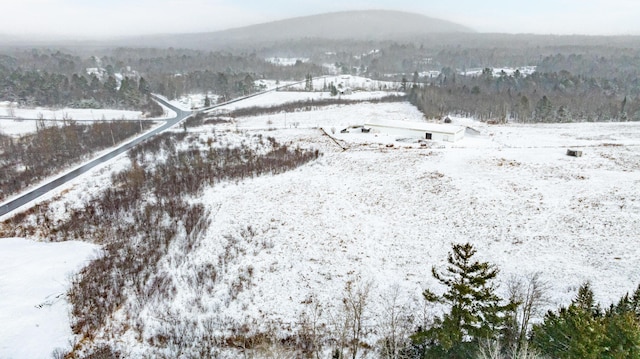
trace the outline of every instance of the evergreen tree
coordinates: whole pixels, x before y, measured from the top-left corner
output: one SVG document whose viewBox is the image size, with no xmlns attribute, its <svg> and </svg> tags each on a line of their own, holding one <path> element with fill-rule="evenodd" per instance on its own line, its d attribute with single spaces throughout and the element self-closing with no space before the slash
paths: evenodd
<svg viewBox="0 0 640 359">
<path fill-rule="evenodd" d="M 640 286 L 631 298 L 627 294 L 615 305 L 613 305 L 604 313 L 596 303 L 589 283 L 582 285 L 576 297 L 568 308 L 561 308 L 557 314 L 550 311 L 545 315 L 544 322 L 538 325 L 534 326 L 531 343 L 544 354 L 554 358 L 617 358 L 640 358 L 640 316 L 638 316 L 640 293 Z"/>
<path fill-rule="evenodd" d="M 405 76 L 403 76 L 401 82 L 401 88 L 400 86 L 401 91 L 406 91 L 407 87 L 408 80 L 407 80 Z"/>
<path fill-rule="evenodd" d="M 141 77 L 139 81 L 138 90 L 141 93 L 146 95 L 147 94 L 151 92 L 149 83 L 142 77 Z"/>
<path fill-rule="evenodd" d="M 640 322 L 633 312 L 629 311 L 618 313 L 605 317 L 604 322 L 606 329 L 605 338 L 603 344 L 603 358 L 640 358 Z"/>
<path fill-rule="evenodd" d="M 601 320 L 599 307 L 595 303 L 590 285 L 586 283 L 579 290 L 577 296 L 568 308 L 561 308 L 557 314 L 550 311 L 546 314 L 542 324 L 533 327 L 532 344 L 543 353 L 554 358 L 594 358 L 602 358 L 606 336 L 604 326 Z"/>
<path fill-rule="evenodd" d="M 312 92 L 313 90 L 313 77 L 311 74 L 307 74 L 305 77 L 305 91 Z"/>
<path fill-rule="evenodd" d="M 616 305 L 612 305 L 605 314 L 606 338 L 604 344 L 605 349 L 603 357 L 608 358 L 640 358 L 640 285 L 631 298 L 627 293 Z"/>
<path fill-rule="evenodd" d="M 335 96 L 338 95 L 338 90 L 332 81 L 329 85 L 330 92 L 331 96 Z"/>
<path fill-rule="evenodd" d="M 571 117 L 569 113 L 567 108 L 564 105 L 559 107 L 556 114 L 558 122 L 571 122 Z"/>
<path fill-rule="evenodd" d="M 432 276 L 447 287 L 447 291 L 440 297 L 428 289 L 423 294 L 425 300 L 430 303 L 443 303 L 449 307 L 449 311 L 440 318 L 436 318 L 432 327 L 418 333 L 413 338 L 415 344 L 422 345 L 425 349 L 425 358 L 466 358 L 472 356 L 478 346 L 479 340 L 490 339 L 499 339 L 507 319 L 506 313 L 514 310 L 515 304 L 500 305 L 501 300 L 495 293 L 495 287 L 492 282 L 500 271 L 494 266 L 486 262 L 478 262 L 473 259 L 476 251 L 471 244 L 455 244 L 448 256 L 448 265 L 444 273 L 439 272 L 433 266 Z"/>
<path fill-rule="evenodd" d="M 111 98 L 115 98 L 116 95 L 118 91 L 118 84 L 116 78 L 110 75 L 103 85 L 103 88 L 106 95 Z"/>
<path fill-rule="evenodd" d="M 626 111 L 627 103 L 627 96 L 625 96 L 620 106 L 620 112 L 619 110 L 618 120 L 621 121 L 628 121 L 628 115 Z"/>
<path fill-rule="evenodd" d="M 243 82 L 243 94 L 249 94 L 254 92 L 255 88 L 255 81 L 251 75 L 249 74 L 248 74 L 244 77 Z"/>
<path fill-rule="evenodd" d="M 535 109 L 535 118 L 537 121 L 546 122 L 551 121 L 553 116 L 553 107 L 550 100 L 545 94 L 537 103 Z"/>
</svg>

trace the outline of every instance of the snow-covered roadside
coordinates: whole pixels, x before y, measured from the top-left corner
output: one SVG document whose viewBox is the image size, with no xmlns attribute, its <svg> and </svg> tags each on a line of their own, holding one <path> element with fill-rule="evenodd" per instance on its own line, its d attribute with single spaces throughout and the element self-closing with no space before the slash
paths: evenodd
<svg viewBox="0 0 640 359">
<path fill-rule="evenodd" d="M 71 276 L 90 261 L 97 253 L 98 247 L 91 244 L 79 242 L 47 243 L 38 243 L 26 239 L 2 238 L 0 242 L 0 324 L 0 358 L 49 358 L 56 348 L 69 349 L 72 337 L 69 320 L 70 307 L 66 298 Z"/>
</svg>

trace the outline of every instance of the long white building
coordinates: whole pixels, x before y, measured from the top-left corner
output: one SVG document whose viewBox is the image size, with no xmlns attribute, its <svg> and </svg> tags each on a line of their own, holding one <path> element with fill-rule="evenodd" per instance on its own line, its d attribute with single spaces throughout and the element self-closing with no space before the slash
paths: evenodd
<svg viewBox="0 0 640 359">
<path fill-rule="evenodd" d="M 371 119 L 364 126 L 376 132 L 397 136 L 438 141 L 455 142 L 464 138 L 465 128 L 460 126 L 439 124 L 423 122 L 416 122 L 378 119 Z"/>
</svg>

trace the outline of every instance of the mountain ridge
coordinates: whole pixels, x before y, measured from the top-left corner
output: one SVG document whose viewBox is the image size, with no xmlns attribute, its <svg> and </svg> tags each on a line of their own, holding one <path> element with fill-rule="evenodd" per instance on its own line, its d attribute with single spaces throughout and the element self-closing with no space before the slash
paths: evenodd
<svg viewBox="0 0 640 359">
<path fill-rule="evenodd" d="M 476 33 L 472 29 L 452 22 L 414 13 L 391 10 L 363 10 L 361 11 L 344 11 L 297 17 L 217 31 L 179 34 L 165 34 L 130 37 L 124 41 L 129 42 L 142 42 L 153 46 L 207 48 L 226 46 L 241 43 L 279 42 L 293 40 L 299 40 L 308 38 L 334 40 L 398 40 L 420 36 L 450 33 Z"/>
<path fill-rule="evenodd" d="M 281 37 L 289 37 L 288 30 L 296 29 L 297 37 L 306 37 L 340 39 L 361 39 L 365 37 L 428 33 L 455 33 L 474 32 L 472 29 L 452 22 L 415 13 L 391 10 L 356 10 L 352 11 L 343 11 L 296 17 L 208 33 L 241 36 L 247 36 L 247 32 L 261 36 L 267 30 L 280 32 Z M 256 34 L 256 30 L 262 31 Z"/>
</svg>

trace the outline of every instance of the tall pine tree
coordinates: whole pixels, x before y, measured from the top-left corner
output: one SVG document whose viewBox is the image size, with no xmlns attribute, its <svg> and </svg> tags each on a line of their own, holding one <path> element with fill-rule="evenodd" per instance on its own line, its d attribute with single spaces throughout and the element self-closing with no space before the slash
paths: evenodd
<svg viewBox="0 0 640 359">
<path fill-rule="evenodd" d="M 495 293 L 495 287 L 492 282 L 500 271 L 495 266 L 488 263 L 476 261 L 473 256 L 477 253 L 472 244 L 455 244 L 448 256 L 448 266 L 443 273 L 438 272 L 434 266 L 431 274 L 448 289 L 441 297 L 428 289 L 422 294 L 428 303 L 443 303 L 449 307 L 449 312 L 434 320 L 433 326 L 416 334 L 413 338 L 414 342 L 424 349 L 424 358 L 465 358 L 472 357 L 480 341 L 487 339 L 499 340 L 506 321 L 506 314 L 514 309 L 515 304 L 511 303 L 502 306 L 501 299 Z"/>
</svg>

